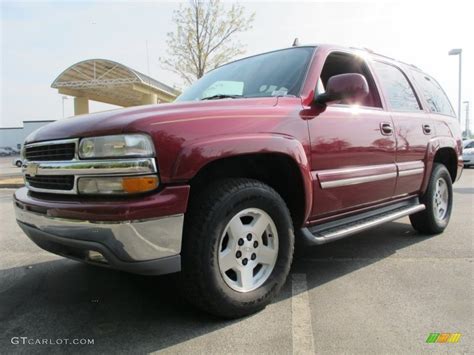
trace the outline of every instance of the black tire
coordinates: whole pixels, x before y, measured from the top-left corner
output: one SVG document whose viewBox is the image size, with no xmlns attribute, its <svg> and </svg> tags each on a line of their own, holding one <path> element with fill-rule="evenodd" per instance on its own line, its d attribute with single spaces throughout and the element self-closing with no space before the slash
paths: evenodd
<svg viewBox="0 0 474 355">
<path fill-rule="evenodd" d="M 291 266 L 294 248 L 294 231 L 289 211 L 281 196 L 272 188 L 256 180 L 238 178 L 221 180 L 192 196 L 185 221 L 182 254 L 182 268 L 180 284 L 184 297 L 199 308 L 209 313 L 226 318 L 237 318 L 257 312 L 269 304 L 285 282 Z M 248 208 L 257 208 L 265 212 L 273 221 L 278 234 L 278 252 L 275 265 L 268 278 L 259 288 L 246 292 L 239 292 L 231 288 L 225 281 L 219 270 L 218 256 L 222 234 L 230 221 L 236 214 Z"/>
<path fill-rule="evenodd" d="M 425 210 L 409 216 L 411 224 L 418 232 L 429 235 L 442 233 L 447 226 L 449 222 L 452 209 L 453 197 L 451 177 L 447 169 L 443 164 L 435 163 L 431 175 L 426 192 L 421 198 L 420 202 L 426 205 L 426 209 Z M 443 179 L 446 183 L 448 194 L 447 205 L 447 209 L 443 217 L 444 218 L 437 218 L 436 205 L 436 185 L 439 179 Z"/>
<path fill-rule="evenodd" d="M 20 161 L 18 161 L 14 164 L 18 167 L 22 167 L 22 162 Z"/>
</svg>

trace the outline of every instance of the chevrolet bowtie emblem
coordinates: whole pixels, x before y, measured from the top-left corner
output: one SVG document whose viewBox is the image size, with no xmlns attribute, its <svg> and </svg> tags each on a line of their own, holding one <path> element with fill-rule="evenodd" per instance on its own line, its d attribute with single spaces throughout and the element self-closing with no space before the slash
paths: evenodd
<svg viewBox="0 0 474 355">
<path fill-rule="evenodd" d="M 36 163 L 28 163 L 25 170 L 25 174 L 30 176 L 33 177 L 37 174 L 38 170 L 38 166 L 40 166 Z"/>
</svg>

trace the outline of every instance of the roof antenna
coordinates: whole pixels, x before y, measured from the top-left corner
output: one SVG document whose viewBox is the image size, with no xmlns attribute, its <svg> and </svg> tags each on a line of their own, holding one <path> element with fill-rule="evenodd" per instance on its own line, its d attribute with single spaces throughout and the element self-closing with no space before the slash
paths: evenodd
<svg viewBox="0 0 474 355">
<path fill-rule="evenodd" d="M 300 45 L 299 40 L 298 38 L 295 38 L 293 43 L 292 46 L 292 47 L 296 47 Z"/>
</svg>

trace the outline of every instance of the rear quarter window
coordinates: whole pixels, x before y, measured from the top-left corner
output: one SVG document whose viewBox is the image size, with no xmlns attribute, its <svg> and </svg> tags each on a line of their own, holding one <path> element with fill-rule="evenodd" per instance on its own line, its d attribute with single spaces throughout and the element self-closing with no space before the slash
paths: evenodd
<svg viewBox="0 0 474 355">
<path fill-rule="evenodd" d="M 456 116 L 454 112 L 447 96 L 444 91 L 435 79 L 423 73 L 416 71 L 412 71 L 414 78 L 420 89 L 423 96 L 428 105 L 429 110 L 434 113 L 438 113 L 451 116 Z"/>
<path fill-rule="evenodd" d="M 391 109 L 397 111 L 420 111 L 421 109 L 415 93 L 410 83 L 401 70 L 394 66 L 383 62 L 375 61 L 373 63 L 373 67 L 379 79 L 387 101 Z"/>
</svg>

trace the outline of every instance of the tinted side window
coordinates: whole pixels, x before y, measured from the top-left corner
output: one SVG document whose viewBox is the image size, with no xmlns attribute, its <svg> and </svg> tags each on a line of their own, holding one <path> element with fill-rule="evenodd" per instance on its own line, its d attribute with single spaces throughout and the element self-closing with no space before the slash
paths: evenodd
<svg viewBox="0 0 474 355">
<path fill-rule="evenodd" d="M 432 78 L 427 75 L 417 71 L 413 71 L 415 79 L 418 84 L 427 103 L 431 112 L 444 114 L 452 116 L 455 116 L 448 98 L 439 84 Z"/>
<path fill-rule="evenodd" d="M 394 66 L 380 62 L 374 62 L 373 64 L 375 72 L 377 73 L 387 100 L 392 110 L 401 111 L 419 111 L 421 109 L 413 89 L 405 76 L 399 69 Z"/>
<path fill-rule="evenodd" d="M 335 52 L 328 56 L 323 67 L 318 84 L 318 93 L 322 93 L 324 92 L 330 77 L 337 75 L 349 73 L 357 73 L 363 75 L 367 80 L 369 87 L 369 94 L 360 102 L 360 106 L 381 108 L 382 107 L 375 82 L 370 71 L 365 62 L 362 58 L 351 54 Z M 340 104 L 350 104 L 352 103 L 342 100 Z"/>
</svg>

